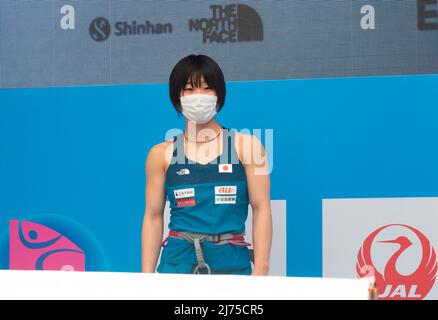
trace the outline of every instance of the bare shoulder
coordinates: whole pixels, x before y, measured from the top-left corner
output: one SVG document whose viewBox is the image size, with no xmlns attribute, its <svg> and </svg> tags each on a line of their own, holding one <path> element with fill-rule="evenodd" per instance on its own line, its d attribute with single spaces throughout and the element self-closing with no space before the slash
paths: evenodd
<svg viewBox="0 0 438 320">
<path fill-rule="evenodd" d="M 245 133 L 241 133 L 236 131 L 235 134 L 236 140 L 239 141 L 239 140 L 243 142 L 245 144 L 253 144 L 251 143 L 261 144 L 261 143 L 257 136 L 250 134 Z"/>
<path fill-rule="evenodd" d="M 254 158 L 265 157 L 265 151 L 263 146 L 260 140 L 257 136 L 251 134 L 235 132 L 235 147 L 238 155 L 241 161 L 245 164 L 249 164 L 254 163 L 255 159 Z"/>
<path fill-rule="evenodd" d="M 172 156 L 173 152 L 173 139 L 170 139 L 163 142 L 153 145 L 149 151 L 146 161 L 146 165 L 149 163 L 166 168 L 171 161 Z"/>
</svg>

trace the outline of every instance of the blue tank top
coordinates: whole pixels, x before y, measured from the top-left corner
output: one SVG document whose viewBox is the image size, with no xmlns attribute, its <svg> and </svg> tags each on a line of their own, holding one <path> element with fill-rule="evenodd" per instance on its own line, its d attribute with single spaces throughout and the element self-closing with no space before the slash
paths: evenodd
<svg viewBox="0 0 438 320">
<path fill-rule="evenodd" d="M 232 232 L 230 233 L 244 232 L 248 211 L 249 204 L 245 169 L 238 156 L 234 146 L 235 136 L 235 130 L 230 130 L 223 128 L 222 136 L 223 140 L 223 152 L 213 160 L 206 164 L 201 164 L 188 159 L 184 151 L 184 132 L 174 137 L 173 148 L 173 157 L 166 173 L 165 186 L 166 196 L 170 203 L 170 221 L 168 226 L 170 230 L 214 234 Z"/>
</svg>

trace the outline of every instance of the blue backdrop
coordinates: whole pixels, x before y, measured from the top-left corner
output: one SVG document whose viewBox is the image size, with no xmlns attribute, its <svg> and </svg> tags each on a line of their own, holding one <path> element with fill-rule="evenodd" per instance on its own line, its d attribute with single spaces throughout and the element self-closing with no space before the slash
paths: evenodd
<svg viewBox="0 0 438 320">
<path fill-rule="evenodd" d="M 217 115 L 220 124 L 238 129 L 249 128 L 274 129 L 274 147 L 271 198 L 287 200 L 287 275 L 292 276 L 322 276 L 322 198 L 438 196 L 438 124 L 438 75 L 415 75 L 351 78 L 234 82 L 227 83 L 226 107 Z M 164 140 L 167 129 L 184 127 L 184 118 L 178 118 L 170 103 L 167 84 L 138 85 L 95 86 L 0 90 L 0 233 L 8 229 L 8 219 L 18 219 L 37 214 L 56 214 L 71 217 L 86 227 L 105 250 L 112 271 L 141 271 L 141 231 L 144 208 L 144 161 L 150 146 Z"/>
</svg>

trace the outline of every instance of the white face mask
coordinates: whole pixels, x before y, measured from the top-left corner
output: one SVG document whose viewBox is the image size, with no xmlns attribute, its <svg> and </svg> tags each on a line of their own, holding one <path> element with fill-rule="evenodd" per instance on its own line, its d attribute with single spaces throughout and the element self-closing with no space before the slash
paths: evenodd
<svg viewBox="0 0 438 320">
<path fill-rule="evenodd" d="M 217 96 L 213 95 L 203 94 L 188 94 L 190 95 L 181 96 L 180 99 L 182 108 L 182 112 L 185 117 L 190 121 L 201 124 L 207 123 L 209 121 L 215 116 L 217 112 L 216 110 Z"/>
</svg>

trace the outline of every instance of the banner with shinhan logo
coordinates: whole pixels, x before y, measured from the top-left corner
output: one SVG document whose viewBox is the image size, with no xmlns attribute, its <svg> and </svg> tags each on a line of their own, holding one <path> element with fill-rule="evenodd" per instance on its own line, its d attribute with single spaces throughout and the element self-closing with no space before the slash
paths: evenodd
<svg viewBox="0 0 438 320">
<path fill-rule="evenodd" d="M 328 277 L 363 277 L 374 274 L 377 283 L 379 299 L 386 300 L 411 300 L 438 299 L 438 286 L 436 282 L 438 264 L 436 253 L 438 246 L 438 198 L 363 198 L 361 199 L 323 199 L 323 276 Z"/>
<path fill-rule="evenodd" d="M 211 1 L 186 0 L 182 1 L 98 0 L 0 0 L 1 23 L 0 28 L 0 88 L 42 87 L 117 84 L 167 83 L 172 66 L 180 59 L 190 53 L 200 53 L 212 56 L 221 66 L 228 81 L 274 80 L 296 78 L 346 77 L 382 75 L 437 73 L 438 69 L 438 18 L 438 5 L 436 0 L 407 0 L 363 1 L 351 0 L 227 1 L 223 0 Z"/>
</svg>

